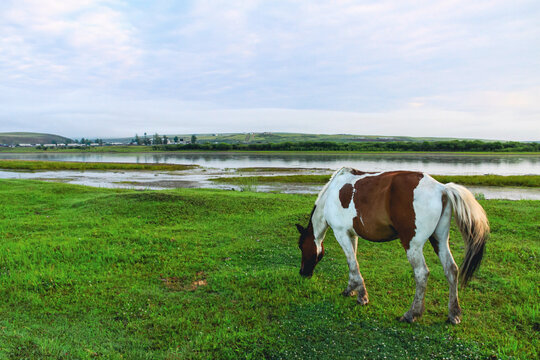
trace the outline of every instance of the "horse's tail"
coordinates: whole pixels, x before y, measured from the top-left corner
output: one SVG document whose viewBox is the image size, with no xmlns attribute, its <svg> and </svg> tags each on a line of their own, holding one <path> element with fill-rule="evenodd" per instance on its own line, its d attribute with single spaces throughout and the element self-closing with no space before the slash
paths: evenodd
<svg viewBox="0 0 540 360">
<path fill-rule="evenodd" d="M 484 252 L 486 240 L 488 239 L 490 230 L 488 220 L 484 210 L 469 190 L 462 186 L 452 183 L 445 184 L 446 190 L 446 194 L 451 203 L 453 209 L 456 216 L 456 222 L 461 232 L 466 246 L 465 257 L 460 269 L 459 276 L 462 286 L 466 286 L 475 271 L 479 268 Z"/>
</svg>

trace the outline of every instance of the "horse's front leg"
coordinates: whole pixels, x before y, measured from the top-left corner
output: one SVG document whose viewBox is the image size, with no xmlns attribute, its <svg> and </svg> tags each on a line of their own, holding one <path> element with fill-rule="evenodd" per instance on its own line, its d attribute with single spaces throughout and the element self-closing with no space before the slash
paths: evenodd
<svg viewBox="0 0 540 360">
<path fill-rule="evenodd" d="M 369 302 L 368 295 L 365 284 L 360 272 L 356 256 L 357 244 L 357 237 L 352 235 L 347 232 L 336 233 L 336 238 L 341 246 L 346 256 L 349 268 L 349 280 L 347 288 L 341 293 L 345 296 L 349 296 L 357 294 L 357 302 L 362 305 L 365 305 Z"/>
</svg>

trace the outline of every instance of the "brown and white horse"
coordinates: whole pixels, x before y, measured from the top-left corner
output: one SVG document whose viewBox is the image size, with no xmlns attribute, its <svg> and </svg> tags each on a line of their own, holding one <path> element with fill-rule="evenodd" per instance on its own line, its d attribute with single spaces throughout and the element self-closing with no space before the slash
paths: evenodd
<svg viewBox="0 0 540 360">
<path fill-rule="evenodd" d="M 414 272 L 416 287 L 415 297 L 410 308 L 399 320 L 412 322 L 421 316 L 424 310 L 424 298 L 429 271 L 423 255 L 423 246 L 429 239 L 443 266 L 449 286 L 449 321 L 454 324 L 461 322 L 461 310 L 458 299 L 458 268 L 449 249 L 449 229 L 453 210 L 466 246 L 465 257 L 459 275 L 462 285 L 466 284 L 480 264 L 484 251 L 485 243 L 489 235 L 489 224 L 484 210 L 470 191 L 462 186 L 451 183 L 444 185 L 422 172 L 399 171 L 376 173 L 366 173 L 350 168 L 340 168 L 332 177 L 319 194 L 312 212 L 307 229 L 297 224 L 300 235 L 299 246 L 302 252 L 301 275 L 311 276 L 316 265 L 324 255 L 323 241 L 328 227 L 332 228 L 335 236 L 345 253 L 349 267 L 349 279 L 347 289 L 342 293 L 347 296 L 357 292 L 357 302 L 363 305 L 368 304 L 368 296 L 356 257 L 358 236 L 370 241 L 381 242 L 400 239 Z"/>
</svg>

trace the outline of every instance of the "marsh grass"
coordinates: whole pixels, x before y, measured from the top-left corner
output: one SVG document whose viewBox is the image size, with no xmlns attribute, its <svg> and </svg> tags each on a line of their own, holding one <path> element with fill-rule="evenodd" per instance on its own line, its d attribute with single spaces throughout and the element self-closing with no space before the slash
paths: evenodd
<svg viewBox="0 0 540 360">
<path fill-rule="evenodd" d="M 258 179 L 256 178 L 252 178 L 247 181 L 239 185 L 241 191 L 248 192 L 255 192 L 257 191 L 257 187 L 259 183 Z"/>
<path fill-rule="evenodd" d="M 493 229 L 485 258 L 476 278 L 459 294 L 465 317 L 459 327 L 446 324 L 448 287 L 440 263 L 428 244 L 424 252 L 431 271 L 426 299 L 426 312 L 417 324 L 404 324 L 395 319 L 408 309 L 415 289 L 412 272 L 398 241 L 378 244 L 360 240 L 358 259 L 370 296 L 370 305 L 363 307 L 340 295 L 347 282 L 347 265 L 342 251 L 330 232 L 325 240 L 326 254 L 309 281 L 298 276 L 300 257 L 294 223 L 306 224 L 315 196 L 192 189 L 141 191 L 96 188 L 25 180 L 0 180 L 0 358 L 110 359 L 129 358 L 202 359 L 271 358 L 354 358 L 483 359 L 489 356 L 524 359 L 538 358 L 538 279 L 540 238 L 538 201 L 482 200 Z M 451 247 L 458 263 L 463 259 L 463 242 L 456 228 L 451 226 Z"/>
<path fill-rule="evenodd" d="M 128 171 L 133 170 L 158 171 L 171 171 L 192 169 L 198 167 L 194 165 L 166 164 L 138 163 L 123 163 L 101 162 L 76 162 L 54 161 L 15 160 L 0 160 L 0 169 L 21 170 L 29 170 L 33 171 L 46 170 L 79 170 L 83 171 L 88 170 L 124 170 Z"/>
<path fill-rule="evenodd" d="M 438 175 L 431 176 L 442 183 L 452 182 L 464 185 L 497 186 L 502 187 L 540 187 L 540 175 L 535 175 L 503 176 L 499 175 L 478 175 L 464 176 L 458 175 L 452 176 Z M 284 175 L 280 176 L 252 176 L 230 177 L 222 177 L 211 180 L 216 182 L 241 185 L 255 179 L 260 183 L 270 184 L 269 183 L 323 185 L 330 180 L 330 175 Z"/>
</svg>

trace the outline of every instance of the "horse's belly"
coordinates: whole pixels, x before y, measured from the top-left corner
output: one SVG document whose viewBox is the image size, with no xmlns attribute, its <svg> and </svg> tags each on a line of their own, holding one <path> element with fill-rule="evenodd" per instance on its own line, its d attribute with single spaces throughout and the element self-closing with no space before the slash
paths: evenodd
<svg viewBox="0 0 540 360">
<path fill-rule="evenodd" d="M 382 242 L 394 240 L 398 238 L 398 234 L 393 227 L 387 224 L 381 223 L 376 223 L 370 222 L 364 223 L 362 219 L 357 216 L 353 218 L 353 228 L 358 236 L 369 241 L 378 242 Z"/>
</svg>

